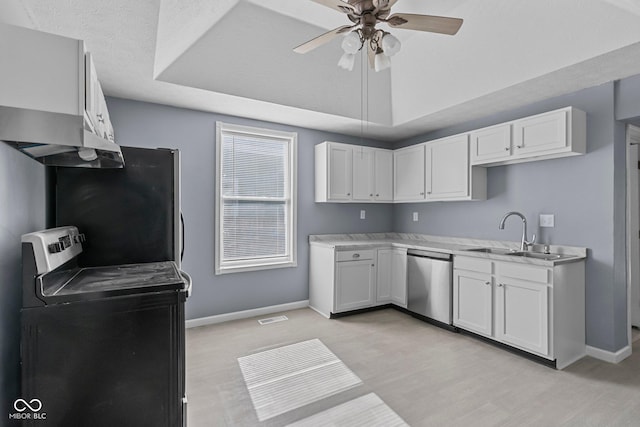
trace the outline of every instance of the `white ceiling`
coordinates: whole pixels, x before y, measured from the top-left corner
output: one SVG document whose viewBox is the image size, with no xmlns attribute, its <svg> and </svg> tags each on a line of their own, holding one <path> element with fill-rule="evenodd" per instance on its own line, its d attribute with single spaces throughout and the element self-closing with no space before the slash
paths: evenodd
<svg viewBox="0 0 640 427">
<path fill-rule="evenodd" d="M 375 74 L 359 61 L 352 73 L 336 67 L 341 51 L 338 39 L 303 56 L 292 52 L 292 48 L 328 30 L 349 23 L 346 16 L 308 0 L 3 0 L 0 6 L 0 20 L 84 40 L 94 55 L 98 74 L 107 95 L 215 112 L 324 130 L 388 140 L 397 140 L 631 75 L 640 74 L 640 3 L 636 0 L 399 0 L 393 11 L 460 17 L 465 21 L 456 37 L 394 29 L 390 30 L 403 41 L 402 49 L 393 59 L 392 69 Z"/>
</svg>

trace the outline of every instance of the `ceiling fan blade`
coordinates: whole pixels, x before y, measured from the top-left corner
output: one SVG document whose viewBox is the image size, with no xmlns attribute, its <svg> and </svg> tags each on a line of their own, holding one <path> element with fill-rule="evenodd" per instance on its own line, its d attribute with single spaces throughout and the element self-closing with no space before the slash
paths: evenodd
<svg viewBox="0 0 640 427">
<path fill-rule="evenodd" d="M 456 34 L 463 23 L 463 19 L 455 18 L 415 14 L 401 13 L 395 13 L 385 20 L 389 25 L 396 28 L 416 30 L 430 32 L 452 35 Z"/>
<path fill-rule="evenodd" d="M 351 26 L 342 26 L 330 31 L 323 34 L 307 42 L 300 45 L 292 50 L 297 53 L 303 54 L 315 49 L 323 44 L 327 43 L 340 34 L 346 32 L 357 25 Z"/>
<path fill-rule="evenodd" d="M 356 8 L 350 4 L 344 1 L 340 0 L 311 0 L 317 3 L 341 12 L 348 14 L 357 13 Z"/>
</svg>

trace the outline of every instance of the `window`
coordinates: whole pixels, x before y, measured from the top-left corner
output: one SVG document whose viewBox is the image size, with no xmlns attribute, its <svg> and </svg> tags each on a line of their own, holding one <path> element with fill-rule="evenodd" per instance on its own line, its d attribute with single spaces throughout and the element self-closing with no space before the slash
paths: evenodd
<svg viewBox="0 0 640 427">
<path fill-rule="evenodd" d="M 217 122 L 216 131 L 216 243 L 215 258 L 216 274 L 244 271 L 296 266 L 296 224 L 297 134 L 235 125 Z"/>
</svg>

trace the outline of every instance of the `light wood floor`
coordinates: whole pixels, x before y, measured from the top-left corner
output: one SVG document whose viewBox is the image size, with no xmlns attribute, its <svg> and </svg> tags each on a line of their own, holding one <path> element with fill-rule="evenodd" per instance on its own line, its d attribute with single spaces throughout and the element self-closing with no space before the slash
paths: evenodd
<svg viewBox="0 0 640 427">
<path fill-rule="evenodd" d="M 308 309 L 285 312 L 289 321 L 260 326 L 255 318 L 190 329 L 187 333 L 187 393 L 189 401 L 188 427 L 213 426 L 282 426 L 371 392 L 375 393 L 411 426 L 577 426 L 640 426 L 640 340 L 635 341 L 632 356 L 617 365 L 586 357 L 562 371 L 551 369 L 466 335 L 453 333 L 417 320 L 403 313 L 389 309 L 329 320 Z M 350 390 L 260 423 L 257 419 L 236 358 L 260 351 L 317 337 L 362 380 L 363 384 Z"/>
</svg>

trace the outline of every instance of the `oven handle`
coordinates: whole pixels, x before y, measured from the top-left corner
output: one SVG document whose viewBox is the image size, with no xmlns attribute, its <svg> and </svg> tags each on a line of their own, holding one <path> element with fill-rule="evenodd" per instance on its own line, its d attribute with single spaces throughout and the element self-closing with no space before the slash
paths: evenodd
<svg viewBox="0 0 640 427">
<path fill-rule="evenodd" d="M 184 289 L 186 290 L 187 298 L 191 296 L 192 290 L 192 279 L 190 275 L 184 271 L 180 270 L 180 275 L 185 279 L 186 283 Z"/>
</svg>

